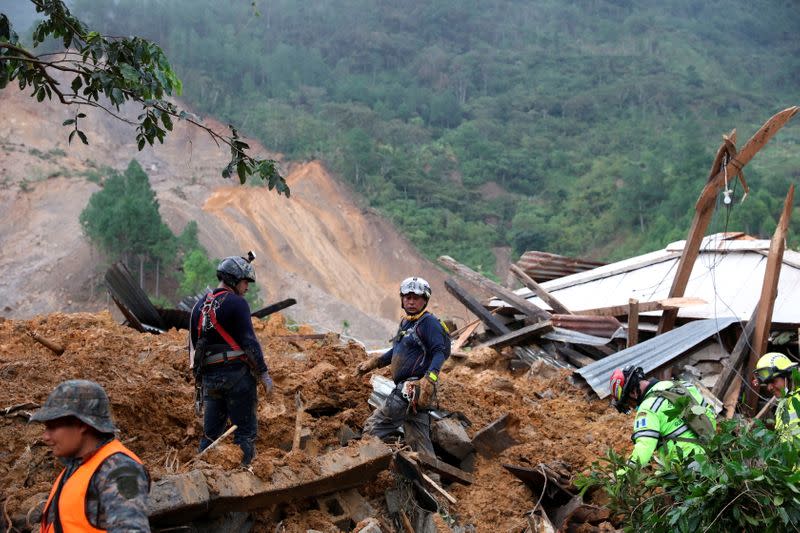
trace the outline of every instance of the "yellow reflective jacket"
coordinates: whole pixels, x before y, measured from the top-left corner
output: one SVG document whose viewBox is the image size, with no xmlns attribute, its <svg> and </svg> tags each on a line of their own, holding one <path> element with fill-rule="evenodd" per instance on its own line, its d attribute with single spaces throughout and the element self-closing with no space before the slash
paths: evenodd
<svg viewBox="0 0 800 533">
<path fill-rule="evenodd" d="M 780 399 L 776 408 L 775 429 L 781 440 L 786 441 L 796 438 L 800 438 L 800 420 L 796 409 L 795 408 L 795 403 L 800 403 L 800 389 L 796 389 L 788 395 Z"/>
<path fill-rule="evenodd" d="M 676 449 L 681 449 L 684 455 L 695 453 L 705 453 L 699 442 L 691 442 L 697 440 L 697 436 L 684 422 L 681 418 L 673 413 L 666 413 L 673 408 L 673 404 L 657 392 L 674 387 L 675 381 L 661 381 L 652 383 L 645 391 L 643 399 L 637 409 L 632 437 L 635 446 L 628 462 L 643 465 L 648 464 L 657 448 L 661 455 L 675 453 Z M 706 413 L 716 429 L 716 417 L 712 406 L 706 402 L 696 387 L 687 383 L 680 384 L 696 399 L 698 403 L 706 408 Z"/>
</svg>

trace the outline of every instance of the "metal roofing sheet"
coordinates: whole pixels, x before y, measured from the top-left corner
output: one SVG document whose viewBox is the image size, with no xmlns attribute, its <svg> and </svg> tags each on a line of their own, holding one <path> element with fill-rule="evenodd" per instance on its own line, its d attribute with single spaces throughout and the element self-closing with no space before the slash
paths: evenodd
<svg viewBox="0 0 800 533">
<path fill-rule="evenodd" d="M 742 241 L 720 242 L 711 235 L 705 239 L 695 263 L 684 296 L 702 298 L 707 304 L 684 307 L 679 310 L 678 317 L 703 319 L 736 315 L 742 320 L 748 320 L 760 297 L 767 260 L 764 248 L 769 241 Z M 668 248 L 548 282 L 541 285 L 569 309 L 585 309 L 628 304 L 630 298 L 636 298 L 641 302 L 667 299 L 680 255 L 678 243 L 673 243 Z M 795 305 L 800 291 L 800 253 L 789 250 L 785 250 L 772 318 L 775 323 L 800 324 L 800 306 Z M 541 308 L 550 309 L 548 305 L 525 288 L 516 292 Z M 643 315 L 660 315 L 659 311 Z M 496 301 L 491 305 L 503 305 Z"/>
<path fill-rule="evenodd" d="M 740 320 L 735 317 L 728 316 L 720 318 L 694 321 L 680 327 L 604 358 L 598 361 L 577 370 L 574 374 L 584 380 L 598 395 L 601 399 L 606 397 L 610 394 L 609 381 L 611 374 L 615 369 L 633 365 L 642 367 L 646 374 L 664 365 L 734 323 Z"/>
</svg>

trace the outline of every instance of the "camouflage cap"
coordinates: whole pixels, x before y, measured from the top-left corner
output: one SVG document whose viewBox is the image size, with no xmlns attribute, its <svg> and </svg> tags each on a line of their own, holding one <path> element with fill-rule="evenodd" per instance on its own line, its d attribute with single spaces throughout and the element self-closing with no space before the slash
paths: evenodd
<svg viewBox="0 0 800 533">
<path fill-rule="evenodd" d="M 31 417 L 31 421 L 45 422 L 69 416 L 73 416 L 102 433 L 112 433 L 116 431 L 111 415 L 109 398 L 101 385 L 92 381 L 84 380 L 69 380 L 61 383 L 50 393 L 43 407 L 35 412 Z"/>
</svg>

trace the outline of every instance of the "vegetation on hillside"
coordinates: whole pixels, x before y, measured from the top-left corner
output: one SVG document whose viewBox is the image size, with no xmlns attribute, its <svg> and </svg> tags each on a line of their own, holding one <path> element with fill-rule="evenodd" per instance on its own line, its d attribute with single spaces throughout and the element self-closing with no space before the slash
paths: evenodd
<svg viewBox="0 0 800 533">
<path fill-rule="evenodd" d="M 173 300 L 203 292 L 205 288 L 216 284 L 216 266 L 220 260 L 209 258 L 206 251 L 199 243 L 197 222 L 190 221 L 177 237 L 162 220 L 159 210 L 159 204 L 149 181 L 149 177 L 136 160 L 132 160 L 125 171 L 121 173 L 110 169 L 99 181 L 101 189 L 93 194 L 80 216 L 81 226 L 89 241 L 111 261 L 122 260 L 132 271 L 138 271 L 139 284 L 143 289 L 151 288 L 155 300 L 169 307 L 173 305 Z M 260 306 L 259 286 L 252 284 L 246 297 L 252 306 Z"/>
<path fill-rule="evenodd" d="M 184 97 L 198 110 L 241 125 L 242 130 L 292 158 L 322 158 L 369 202 L 391 218 L 429 258 L 444 252 L 486 272 L 494 265 L 490 246 L 511 245 L 517 253 L 530 249 L 611 259 L 658 248 L 684 236 L 721 135 L 738 126 L 740 146 L 773 113 L 796 102 L 800 80 L 800 12 L 792 0 L 717 1 L 669 0 L 650 5 L 623 0 L 563 1 L 490 0 L 433 2 L 344 0 L 310 3 L 286 0 L 222 3 L 207 0 L 74 1 L 76 11 L 104 33 L 144 35 L 163 46 L 184 82 Z M 737 229 L 767 238 L 773 231 L 789 181 L 797 177 L 796 147 L 800 140 L 800 126 L 789 124 L 745 170 L 753 194 L 740 206 L 738 189 L 732 211 L 720 210 L 709 231 Z M 788 235 L 795 244 L 798 221 Z"/>
</svg>

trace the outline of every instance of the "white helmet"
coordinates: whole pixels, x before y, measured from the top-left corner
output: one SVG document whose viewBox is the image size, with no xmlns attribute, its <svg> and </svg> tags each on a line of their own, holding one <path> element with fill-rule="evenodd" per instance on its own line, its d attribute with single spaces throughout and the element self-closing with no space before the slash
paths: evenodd
<svg viewBox="0 0 800 533">
<path fill-rule="evenodd" d="M 425 279 L 418 277 L 411 277 L 404 279 L 400 286 L 400 294 L 401 296 L 412 293 L 422 296 L 427 300 L 430 298 L 432 292 L 430 284 Z"/>
</svg>

